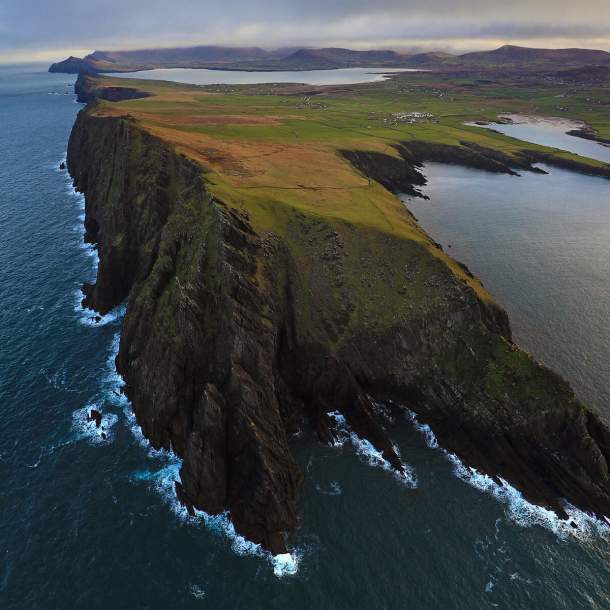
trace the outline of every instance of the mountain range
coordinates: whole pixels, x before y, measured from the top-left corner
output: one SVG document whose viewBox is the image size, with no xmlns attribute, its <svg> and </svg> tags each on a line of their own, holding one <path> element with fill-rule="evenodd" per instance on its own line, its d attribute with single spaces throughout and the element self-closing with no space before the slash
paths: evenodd
<svg viewBox="0 0 610 610">
<path fill-rule="evenodd" d="M 98 73 L 129 72 L 159 68 L 200 68 L 246 70 L 296 70 L 329 69 L 356 67 L 377 67 L 400 68 L 418 67 L 456 69 L 477 67 L 554 68 L 572 68 L 580 66 L 610 66 L 610 53 L 605 51 L 574 48 L 566 49 L 542 49 L 505 45 L 495 50 L 472 52 L 459 55 L 437 52 L 406 54 L 391 50 L 353 50 L 342 48 L 284 48 L 268 50 L 257 47 L 206 46 L 201 46 L 120 51 L 96 51 L 82 58 L 72 56 L 51 66 L 49 71 L 67 73 Z"/>
</svg>

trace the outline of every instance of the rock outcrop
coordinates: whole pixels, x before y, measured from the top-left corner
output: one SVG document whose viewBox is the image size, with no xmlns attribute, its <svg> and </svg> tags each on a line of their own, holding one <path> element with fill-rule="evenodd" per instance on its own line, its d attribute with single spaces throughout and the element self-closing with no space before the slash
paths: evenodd
<svg viewBox="0 0 610 610">
<path fill-rule="evenodd" d="M 610 145 L 610 139 L 602 138 L 597 131 L 593 128 L 588 126 L 584 126 L 584 127 L 567 131 L 567 135 L 568 135 L 598 142 L 605 145 Z"/>
<path fill-rule="evenodd" d="M 284 533 L 297 526 L 297 493 L 303 477 L 292 457 L 287 436 L 305 425 L 313 425 L 324 440 L 333 438 L 333 423 L 326 413 L 339 409 L 359 436 L 368 438 L 397 470 L 403 468 L 377 414 L 376 401 L 390 399 L 416 411 L 420 420 L 431 425 L 441 444 L 480 471 L 509 480 L 530 500 L 564 514 L 563 499 L 597 515 L 610 515 L 610 429 L 576 400 L 567 383 L 512 344 L 507 314 L 480 289 L 467 281 L 423 233 L 411 238 L 311 216 L 288 208 L 277 231 L 258 229 L 237 202 L 221 201 L 209 192 L 202 168 L 127 118 L 96 116 L 94 103 L 80 113 L 70 137 L 68 167 L 77 189 L 86 195 L 86 239 L 97 244 L 100 262 L 96 283 L 85 287 L 85 305 L 103 314 L 128 299 L 117 364 L 142 431 L 155 447 L 172 448 L 183 460 L 178 496 L 185 505 L 215 513 L 228 510 L 239 532 L 277 554 L 285 551 Z M 358 169 L 391 188 L 405 187 L 395 179 L 417 184 L 417 171 L 404 157 L 384 167 L 379 156 L 345 152 Z"/>
<path fill-rule="evenodd" d="M 75 91 L 78 103 L 88 103 L 98 99 L 114 102 L 132 99 L 139 99 L 149 97 L 150 94 L 133 87 L 113 86 L 100 86 L 99 83 L 102 82 L 104 77 L 100 76 L 93 78 L 89 74 L 81 72 L 77 78 L 75 85 Z"/>
<path fill-rule="evenodd" d="M 70 74 L 91 73 L 95 73 L 96 71 L 85 59 L 72 56 L 70 56 L 62 61 L 51 64 L 48 71 L 52 73 L 65 73 Z"/>
</svg>

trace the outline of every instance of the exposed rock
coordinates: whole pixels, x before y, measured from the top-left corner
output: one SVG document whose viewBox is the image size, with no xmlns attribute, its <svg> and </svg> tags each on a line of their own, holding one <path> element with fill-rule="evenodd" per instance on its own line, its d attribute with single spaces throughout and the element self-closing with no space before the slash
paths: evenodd
<svg viewBox="0 0 610 610">
<path fill-rule="evenodd" d="M 149 97 L 149 93 L 141 91 L 132 87 L 109 87 L 99 86 L 99 82 L 103 82 L 104 77 L 97 75 L 94 80 L 87 72 L 81 72 L 75 82 L 74 88 L 78 103 L 88 103 L 96 99 L 101 99 L 114 102 L 132 99 L 139 99 Z"/>
<path fill-rule="evenodd" d="M 62 61 L 54 63 L 49 67 L 49 72 L 54 73 L 59 73 L 76 74 L 89 72 L 94 74 L 96 71 L 92 65 L 88 61 L 77 57 L 71 56 Z"/>
<path fill-rule="evenodd" d="M 96 409 L 91 409 L 88 414 L 87 416 L 87 420 L 91 422 L 95 422 L 97 428 L 101 427 L 102 421 L 102 416 L 101 412 Z"/>
<path fill-rule="evenodd" d="M 596 141 L 602 144 L 610 145 L 610 139 L 606 139 L 601 137 L 597 131 L 591 127 L 585 126 L 585 127 L 577 129 L 570 130 L 565 133 L 569 135 L 586 139 Z"/>
</svg>

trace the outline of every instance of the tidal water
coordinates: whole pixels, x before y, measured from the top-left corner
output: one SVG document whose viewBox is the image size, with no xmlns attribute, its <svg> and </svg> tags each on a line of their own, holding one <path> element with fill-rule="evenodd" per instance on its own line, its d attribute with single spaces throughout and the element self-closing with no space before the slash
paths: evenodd
<svg viewBox="0 0 610 610">
<path fill-rule="evenodd" d="M 455 258 L 465 263 L 509 313 L 516 342 L 569 380 L 582 400 L 594 407 L 610 422 L 610 181 L 541 165 L 550 175 L 523 172 L 520 177 L 495 174 L 452 166 L 431 163 L 426 165 L 424 172 L 429 182 L 424 190 L 431 201 L 412 199 L 407 204 L 427 231 Z"/>
<path fill-rule="evenodd" d="M 58 169 L 78 106 L 66 92 L 73 78 L 45 73 L 42 67 L 0 68 L 0 144 L 3 155 L 0 174 L 0 609 L 265 609 L 540 608 L 609 608 L 610 532 L 583 514 L 574 513 L 579 529 L 568 528 L 547 512 L 527 505 L 516 492 L 466 470 L 436 447 L 430 431 L 399 414 L 389 423 L 404 461 L 412 467 L 412 480 L 396 480 L 369 445 L 346 431 L 342 446 L 323 447 L 307 432 L 291 441 L 306 478 L 300 501 L 302 523 L 288 541 L 294 557 L 278 562 L 232 533 L 229 520 L 204 516 L 190 520 L 176 504 L 172 488 L 180 463 L 171 455 L 151 451 L 135 426 L 128 404 L 115 392 L 121 386 L 112 365 L 122 318 L 120 310 L 97 324 L 78 307 L 79 285 L 94 275 L 96 256 L 82 241 L 83 200 L 71 189 L 69 177 Z M 514 233 L 513 249 L 523 248 L 524 239 L 538 244 L 529 257 L 515 258 L 529 273 L 522 284 L 518 268 L 511 272 L 513 283 L 500 281 L 507 269 L 494 247 L 504 247 L 499 236 L 481 257 L 489 265 L 480 268 L 457 233 L 476 236 L 474 227 L 459 228 L 457 219 L 444 225 L 442 209 L 436 228 L 416 209 L 424 224 L 440 241 L 450 237 L 454 248 L 511 311 L 516 329 L 521 305 L 533 299 L 545 302 L 539 318 L 530 320 L 532 332 L 551 325 L 553 304 L 542 289 L 553 281 L 581 304 L 574 309 L 561 302 L 566 327 L 580 329 L 572 334 L 542 331 L 537 344 L 553 356 L 574 351 L 574 336 L 580 332 L 584 355 L 597 341 L 601 326 L 588 323 L 608 257 L 607 243 L 590 233 L 608 226 L 600 206 L 583 209 L 581 190 L 600 195 L 609 184 L 571 174 L 553 174 L 544 188 L 563 175 L 563 189 L 572 189 L 558 205 L 576 227 L 585 219 L 588 227 L 561 234 L 571 252 L 590 252 L 575 272 L 583 281 L 575 285 L 569 278 L 570 257 L 555 263 L 560 250 L 548 236 L 557 226 L 537 191 L 532 191 L 523 211 L 499 217 L 503 204 L 472 191 L 473 213 L 464 204 L 461 215 L 493 215 Z M 603 406 L 603 369 L 589 388 L 592 403 Z M 103 431 L 86 422 L 86 412 L 93 404 L 103 412 Z M 417 206 L 443 207 L 440 195 Z M 438 167 L 437 179 L 441 183 L 453 169 Z M 430 195 L 436 180 L 429 165 Z M 446 184 L 447 202 L 457 196 Z M 467 191 L 475 176 L 461 184 Z"/>
<path fill-rule="evenodd" d="M 581 127 L 580 123 L 558 118 L 550 119 L 539 117 L 530 117 L 515 115 L 511 115 L 514 119 L 513 123 L 507 124 L 493 123 L 480 127 L 497 131 L 514 138 L 574 153 L 610 164 L 610 146 L 608 145 L 578 137 L 568 135 L 567 132 Z"/>
<path fill-rule="evenodd" d="M 294 71 L 257 71 L 259 72 L 198 69 L 172 68 L 170 69 L 158 69 L 128 73 L 118 73 L 112 75 L 119 77 L 169 81 L 199 85 L 230 84 L 239 85 L 269 83 L 299 83 L 313 85 L 341 85 L 380 81 L 386 79 L 389 73 L 402 72 L 417 72 L 417 69 L 363 68 L 353 68 L 322 70 Z"/>
</svg>

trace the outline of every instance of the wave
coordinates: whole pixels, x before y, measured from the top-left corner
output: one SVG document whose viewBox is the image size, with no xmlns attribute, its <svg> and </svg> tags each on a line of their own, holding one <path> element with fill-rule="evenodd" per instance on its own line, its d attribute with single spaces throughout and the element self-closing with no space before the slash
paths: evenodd
<svg viewBox="0 0 610 610">
<path fill-rule="evenodd" d="M 359 457 L 366 463 L 374 467 L 379 467 L 389 472 L 400 482 L 410 488 L 417 488 L 417 477 L 412 467 L 401 460 L 401 464 L 403 468 L 402 472 L 397 471 L 370 442 L 366 439 L 360 437 L 350 429 L 344 416 L 339 411 L 332 411 L 327 414 L 335 422 L 337 438 L 332 445 L 339 447 L 343 446 L 349 440 Z M 397 447 L 393 445 L 393 448 L 400 459 L 400 453 Z"/>
<path fill-rule="evenodd" d="M 66 156 L 65 154 L 57 165 L 57 171 L 65 172 L 66 180 L 66 193 L 77 202 L 80 213 L 78 217 L 78 221 L 73 230 L 78 234 L 78 243 L 79 247 L 91 260 L 91 280 L 95 280 L 99 266 L 99 256 L 96 244 L 87 243 L 84 238 L 85 204 L 85 200 L 84 195 L 75 189 L 69 174 L 66 170 L 59 170 L 60 163 L 66 163 Z M 76 289 L 74 296 L 74 311 L 77 313 L 79 321 L 83 325 L 92 327 L 103 326 L 117 322 L 125 315 L 125 306 L 121 305 L 104 315 L 99 314 L 93 310 L 88 309 L 82 306 L 82 301 L 84 297 L 81 286 Z"/>
<path fill-rule="evenodd" d="M 440 447 L 436 438 L 430 426 L 418 422 L 416 414 L 412 410 L 407 410 L 407 419 L 412 422 L 416 430 L 423 434 L 427 445 L 431 448 L 440 450 L 452 465 L 454 474 L 460 479 L 478 490 L 491 495 L 505 506 L 506 517 L 520 527 L 540 526 L 550 531 L 561 539 L 577 539 L 583 541 L 598 537 L 610 542 L 610 524 L 565 502 L 564 509 L 568 515 L 568 519 L 564 520 L 559 518 L 556 513 L 541 506 L 532 504 L 523 497 L 522 493 L 500 476 L 501 485 L 487 475 L 479 472 L 474 468 L 467 466 L 454 454 Z"/>
<path fill-rule="evenodd" d="M 193 525 L 203 525 L 210 531 L 227 539 L 230 543 L 231 550 L 239 555 L 259 557 L 270 562 L 277 577 L 282 577 L 296 574 L 303 553 L 299 550 L 275 556 L 258 545 L 246 539 L 236 532 L 235 528 L 227 512 L 217 515 L 210 515 L 204 511 L 194 509 L 194 516 L 189 515 L 188 511 L 179 501 L 176 496 L 175 487 L 176 482 L 180 482 L 180 470 L 182 462 L 172 451 L 162 451 L 157 453 L 157 457 L 164 459 L 165 463 L 160 469 L 140 471 L 133 474 L 133 482 L 146 482 L 155 492 L 159 494 L 175 516 L 185 523 Z"/>
<path fill-rule="evenodd" d="M 120 322 L 124 316 L 126 309 L 124 304 L 117 307 L 106 314 L 102 315 L 93 310 L 83 307 L 82 302 L 84 295 L 80 287 L 75 291 L 74 298 L 74 310 L 78 317 L 79 323 L 85 326 L 94 327 L 100 327 L 115 323 Z"/>
<path fill-rule="evenodd" d="M 72 417 L 73 422 L 72 427 L 77 434 L 77 439 L 85 439 L 94 444 L 105 444 L 114 441 L 114 427 L 118 420 L 117 414 L 104 412 L 99 404 L 95 403 L 90 403 L 84 407 L 73 412 Z M 98 427 L 96 422 L 90 419 L 89 415 L 92 410 L 96 410 L 101 413 L 101 423 Z"/>
</svg>

